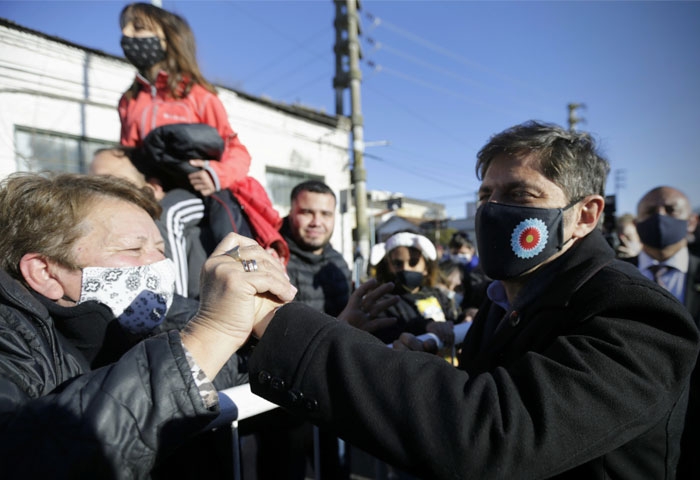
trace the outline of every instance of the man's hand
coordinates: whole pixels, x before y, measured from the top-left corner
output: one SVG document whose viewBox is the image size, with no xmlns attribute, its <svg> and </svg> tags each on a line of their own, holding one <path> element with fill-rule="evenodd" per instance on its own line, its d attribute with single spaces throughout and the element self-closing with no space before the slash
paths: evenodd
<svg viewBox="0 0 700 480">
<path fill-rule="evenodd" d="M 371 279 L 358 287 L 351 296 L 346 306 L 337 318 L 357 328 L 370 332 L 392 325 L 396 322 L 397 318 L 383 316 L 383 312 L 389 307 L 397 303 L 400 297 L 394 295 L 388 295 L 394 288 L 394 284 L 390 282 L 380 285 L 376 279 Z"/>
<path fill-rule="evenodd" d="M 617 249 L 618 257 L 623 258 L 630 258 L 638 256 L 642 249 L 642 245 L 641 242 L 635 241 L 630 240 L 626 235 L 622 234 L 620 236 L 619 234 L 620 244 Z"/>
<path fill-rule="evenodd" d="M 188 178 L 193 188 L 203 196 L 208 196 L 215 192 L 216 190 L 215 184 L 209 173 L 204 169 L 208 164 L 208 160 L 194 159 L 189 161 L 190 165 L 202 168 L 201 170 L 189 174 Z"/>
<path fill-rule="evenodd" d="M 393 341 L 391 345 L 394 350 L 413 351 L 418 351 L 436 354 L 438 353 L 438 344 L 433 338 L 429 338 L 424 341 L 419 340 L 415 335 L 405 332 L 400 335 L 398 339 Z"/>
<path fill-rule="evenodd" d="M 426 326 L 426 332 L 435 334 L 445 346 L 450 346 L 454 345 L 455 338 L 454 333 L 454 326 L 453 322 L 449 321 L 435 322 L 437 321 L 430 321 Z"/>
</svg>

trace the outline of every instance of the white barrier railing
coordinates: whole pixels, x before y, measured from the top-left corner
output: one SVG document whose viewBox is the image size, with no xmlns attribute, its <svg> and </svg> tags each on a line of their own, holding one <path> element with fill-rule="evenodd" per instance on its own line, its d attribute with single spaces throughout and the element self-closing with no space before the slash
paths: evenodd
<svg viewBox="0 0 700 480">
<path fill-rule="evenodd" d="M 237 422 L 274 409 L 279 407 L 277 405 L 262 398 L 252 393 L 249 383 L 247 383 L 230 388 L 222 390 L 218 392 L 220 413 L 218 417 L 208 425 L 207 429 L 211 429 L 233 424 L 236 426 Z"/>
</svg>

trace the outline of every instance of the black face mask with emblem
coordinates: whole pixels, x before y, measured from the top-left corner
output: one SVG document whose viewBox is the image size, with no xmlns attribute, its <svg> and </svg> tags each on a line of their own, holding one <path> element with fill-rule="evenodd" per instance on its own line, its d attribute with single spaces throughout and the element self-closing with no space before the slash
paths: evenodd
<svg viewBox="0 0 700 480">
<path fill-rule="evenodd" d="M 516 277 L 537 266 L 560 250 L 564 244 L 563 212 L 575 204 L 574 202 L 563 208 L 552 209 L 507 205 L 491 202 L 487 202 L 478 208 L 475 219 L 476 234 L 480 263 L 485 273 L 493 279 L 502 280 Z"/>
<path fill-rule="evenodd" d="M 122 36 L 121 45 L 125 56 L 129 61 L 133 65 L 142 73 L 159 62 L 165 60 L 165 51 L 162 47 L 160 38 L 156 36 L 146 37 L 134 37 Z"/>
</svg>

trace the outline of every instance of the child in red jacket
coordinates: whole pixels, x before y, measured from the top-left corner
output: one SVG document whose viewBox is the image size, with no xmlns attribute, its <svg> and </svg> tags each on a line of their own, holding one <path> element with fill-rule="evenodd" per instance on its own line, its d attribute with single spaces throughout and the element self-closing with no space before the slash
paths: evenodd
<svg viewBox="0 0 700 480">
<path fill-rule="evenodd" d="M 215 88 L 203 77 L 197 64 L 194 35 L 185 19 L 177 15 L 147 3 L 133 3 L 125 6 L 120 15 L 120 25 L 123 35 L 121 43 L 125 56 L 138 70 L 135 80 L 119 101 L 118 110 L 121 122 L 121 144 L 125 146 L 140 146 L 147 134 L 156 127 L 177 123 L 203 123 L 212 126 L 219 132 L 225 143 L 225 150 L 219 162 L 209 162 L 207 158 L 190 160 L 191 164 L 202 169 L 189 174 L 189 180 L 195 190 L 205 197 L 219 190 L 233 187 L 236 182 L 244 180 L 248 173 L 251 160 L 250 154 L 231 127 L 224 107 L 217 95 Z"/>
</svg>

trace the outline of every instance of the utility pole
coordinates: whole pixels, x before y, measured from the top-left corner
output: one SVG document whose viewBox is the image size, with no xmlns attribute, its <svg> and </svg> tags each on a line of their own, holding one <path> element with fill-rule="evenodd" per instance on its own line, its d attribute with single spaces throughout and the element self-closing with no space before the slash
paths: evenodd
<svg viewBox="0 0 700 480">
<path fill-rule="evenodd" d="M 364 262 L 368 261 L 370 244 L 367 209 L 366 180 L 366 171 L 364 167 L 363 153 L 365 147 L 363 137 L 363 119 L 361 109 L 361 98 L 360 94 L 361 74 L 359 63 L 361 56 L 359 40 L 360 28 L 358 13 L 360 6 L 360 0 L 334 0 L 336 15 L 334 23 L 336 31 L 336 42 L 334 48 L 336 56 L 336 69 L 333 85 L 336 95 L 336 115 L 344 115 L 344 90 L 350 89 L 351 110 L 350 115 L 352 134 L 353 163 L 351 173 L 351 182 L 354 188 L 354 196 L 356 212 L 356 241 Z"/>
<path fill-rule="evenodd" d="M 568 119 L 569 131 L 574 132 L 576 129 L 576 125 L 581 122 L 585 121 L 584 119 L 576 116 L 575 111 L 579 109 L 584 108 L 585 110 L 585 104 L 581 103 L 570 103 L 567 105 L 568 111 Z"/>
</svg>

